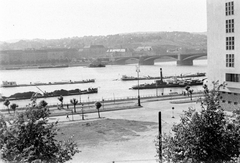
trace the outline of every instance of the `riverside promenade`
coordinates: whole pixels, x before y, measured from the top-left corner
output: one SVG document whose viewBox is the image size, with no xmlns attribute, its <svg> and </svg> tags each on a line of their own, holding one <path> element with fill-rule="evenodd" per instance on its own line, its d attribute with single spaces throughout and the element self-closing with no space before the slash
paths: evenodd
<svg viewBox="0 0 240 163">
<path fill-rule="evenodd" d="M 68 163 L 129 163 L 155 163 L 157 162 L 155 142 L 158 131 L 158 112 L 162 111 L 162 133 L 169 133 L 174 123 L 178 123 L 183 112 L 183 110 L 186 110 L 190 107 L 197 109 L 201 109 L 200 104 L 195 102 L 203 94 L 194 94 L 191 101 L 190 97 L 182 95 L 170 95 L 147 98 L 141 98 L 141 106 L 137 106 L 137 99 L 108 101 L 105 101 L 100 109 L 101 118 L 99 118 L 94 103 L 84 103 L 83 107 L 84 111 L 84 120 L 82 120 L 81 110 L 83 105 L 77 105 L 76 109 L 77 113 L 72 114 L 73 106 L 64 107 L 59 110 L 56 106 L 49 106 L 51 113 L 51 117 L 49 118 L 49 122 L 53 122 L 58 121 L 59 126 L 68 137 L 74 134 L 74 140 L 76 141 L 81 152 L 76 154 Z M 8 115 L 7 110 L 3 112 Z"/>
<path fill-rule="evenodd" d="M 72 115 L 72 114 L 77 116 L 83 113 L 86 114 L 84 115 L 89 114 L 97 112 L 96 105 L 95 107 L 95 102 L 100 102 L 102 105 L 100 109 L 100 112 L 105 112 L 121 110 L 139 108 L 142 106 L 138 106 L 137 101 L 137 97 L 127 97 L 125 98 L 119 98 L 100 100 L 87 101 L 83 101 L 75 106 L 76 108 L 76 113 L 72 111 L 74 111 L 74 106 L 70 103 L 64 103 L 62 107 L 60 104 L 54 105 L 48 105 L 48 107 L 51 112 L 51 117 L 61 116 Z M 141 103 L 146 103 L 156 101 L 160 101 L 173 100 L 172 103 L 190 103 L 194 102 L 202 96 L 202 92 L 197 92 L 193 94 L 192 95 L 192 100 L 190 96 L 176 93 L 176 92 L 171 93 L 173 94 L 163 95 L 152 95 L 141 97 Z M 1 109 L 1 113 L 5 114 L 9 111 L 6 107 Z M 22 107 L 15 109 L 19 112 L 20 112 L 26 109 L 26 107 Z M 10 108 L 10 112 L 14 112 L 11 110 Z M 38 100 L 37 102 L 41 101 L 42 100 Z"/>
<path fill-rule="evenodd" d="M 138 106 L 137 99 L 138 98 L 124 99 L 118 99 L 106 101 L 101 101 L 102 106 L 100 109 L 100 113 L 103 112 L 109 112 L 122 110 L 135 109 L 143 107 L 145 103 L 155 102 L 159 101 L 168 101 L 173 104 L 174 104 L 194 103 L 203 95 L 199 92 L 192 95 L 192 101 L 190 97 L 190 96 L 179 94 L 160 96 L 154 96 L 141 98 L 141 106 Z M 51 112 L 51 117 L 57 117 L 60 121 L 70 121 L 72 116 L 74 120 L 80 120 L 82 117 L 82 110 L 85 116 L 91 117 L 90 116 L 90 114 L 95 113 L 96 113 L 97 116 L 97 110 L 95 104 L 95 102 L 87 102 L 85 103 L 76 105 L 76 113 L 73 112 L 75 106 L 71 105 L 67 106 L 66 103 L 63 107 L 57 106 L 50 106 L 49 108 Z M 66 117 L 68 115 L 69 119 L 67 120 Z"/>
</svg>

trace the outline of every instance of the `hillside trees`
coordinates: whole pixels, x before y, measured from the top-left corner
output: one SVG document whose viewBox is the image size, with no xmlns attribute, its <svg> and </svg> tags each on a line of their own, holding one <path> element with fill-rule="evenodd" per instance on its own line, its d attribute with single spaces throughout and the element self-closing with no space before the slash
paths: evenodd
<svg viewBox="0 0 240 163">
<path fill-rule="evenodd" d="M 23 112 L 17 113 L 13 119 L 9 120 L 1 114 L 0 117 L 0 153 L 1 159 L 7 162 L 17 163 L 22 162 L 32 162 L 37 161 L 47 163 L 49 162 L 54 163 L 62 163 L 67 161 L 71 159 L 73 155 L 79 152 L 76 143 L 71 139 L 64 141 L 59 141 L 54 138 L 58 133 L 57 122 L 48 123 L 48 118 L 50 114 L 49 110 L 45 101 L 41 101 L 39 105 L 34 106 L 27 109 Z"/>
<path fill-rule="evenodd" d="M 217 82 L 216 82 L 213 89 L 209 90 L 205 85 L 204 98 L 200 100 L 202 109 L 198 112 L 194 109 L 190 108 L 186 111 L 184 111 L 179 123 L 174 125 L 172 129 L 173 135 L 164 135 L 160 140 L 158 136 L 158 141 L 162 140 L 162 151 L 163 159 L 169 162 L 180 163 L 178 162 L 186 163 L 190 162 L 203 163 L 221 163 L 229 161 L 234 161 L 235 158 L 239 157 L 240 153 L 240 125 L 236 122 L 234 123 L 230 122 L 224 112 L 223 108 L 219 105 L 219 87 Z M 159 153 L 158 146 L 157 145 L 157 150 Z"/>
</svg>

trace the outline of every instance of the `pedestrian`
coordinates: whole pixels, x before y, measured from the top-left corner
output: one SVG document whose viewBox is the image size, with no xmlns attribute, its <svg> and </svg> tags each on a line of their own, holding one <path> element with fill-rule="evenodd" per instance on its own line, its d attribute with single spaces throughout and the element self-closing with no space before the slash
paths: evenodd
<svg viewBox="0 0 240 163">
<path fill-rule="evenodd" d="M 67 113 L 66 119 L 70 120 L 69 119 L 69 115 Z"/>
</svg>

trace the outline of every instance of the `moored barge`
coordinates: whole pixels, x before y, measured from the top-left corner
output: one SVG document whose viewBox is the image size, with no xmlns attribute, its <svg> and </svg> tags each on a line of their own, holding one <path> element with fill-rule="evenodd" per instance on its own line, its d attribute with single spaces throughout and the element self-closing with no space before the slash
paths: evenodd
<svg viewBox="0 0 240 163">
<path fill-rule="evenodd" d="M 18 84 L 14 81 L 2 81 L 2 83 L 1 87 L 7 88 L 10 87 L 20 87 L 33 86 L 37 86 L 52 85 L 56 85 L 71 84 L 75 84 L 90 83 L 95 82 L 95 79 L 86 79 L 88 80 L 74 81 L 70 81 L 72 80 L 68 81 L 52 82 L 44 83 L 40 82 L 27 84 Z"/>
<path fill-rule="evenodd" d="M 89 88 L 85 90 L 76 89 L 72 90 L 66 90 L 62 89 L 60 90 L 56 90 L 52 92 L 44 92 L 43 94 L 30 91 L 29 92 L 17 93 L 12 95 L 8 97 L 2 96 L 0 100 L 1 101 L 3 101 L 7 99 L 11 101 L 14 100 L 20 100 L 36 98 L 48 98 L 52 97 L 65 96 L 78 95 L 89 94 L 98 93 L 98 88 Z"/>
</svg>

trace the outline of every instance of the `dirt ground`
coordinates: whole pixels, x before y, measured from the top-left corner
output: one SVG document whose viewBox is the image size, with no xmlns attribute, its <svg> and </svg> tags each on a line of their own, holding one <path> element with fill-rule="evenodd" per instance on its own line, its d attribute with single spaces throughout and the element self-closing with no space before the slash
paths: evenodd
<svg viewBox="0 0 240 163">
<path fill-rule="evenodd" d="M 142 103 L 143 107 L 139 108 L 125 110 L 121 110 L 109 112 L 102 112 L 99 120 L 97 113 L 86 114 L 85 120 L 81 120 L 81 116 L 75 114 L 74 121 L 66 120 L 66 116 L 58 117 L 52 121 L 57 120 L 60 122 L 59 126 L 63 134 L 59 134 L 62 140 L 73 135 L 81 152 L 76 154 L 69 163 L 114 163 L 129 162 L 137 163 L 135 162 L 144 163 L 156 163 L 157 158 L 156 155 L 155 140 L 158 133 L 158 114 L 160 110 L 162 114 L 162 132 L 168 133 L 174 123 L 178 123 L 183 110 L 187 110 L 189 106 L 198 109 L 199 109 L 200 105 L 195 103 L 173 104 L 168 101 L 155 101 L 151 102 Z"/>
<path fill-rule="evenodd" d="M 103 144 L 112 142 L 116 142 L 127 141 L 134 138 L 139 136 L 143 132 L 149 131 L 158 128 L 158 124 L 154 122 L 146 122 L 130 120 L 102 118 L 94 121 L 84 122 L 72 123 L 65 125 L 60 126 L 60 135 L 59 133 L 61 139 L 66 139 L 73 135 L 73 139 L 77 142 L 80 147 L 89 146 L 95 146 L 100 144 L 103 143 Z"/>
</svg>

